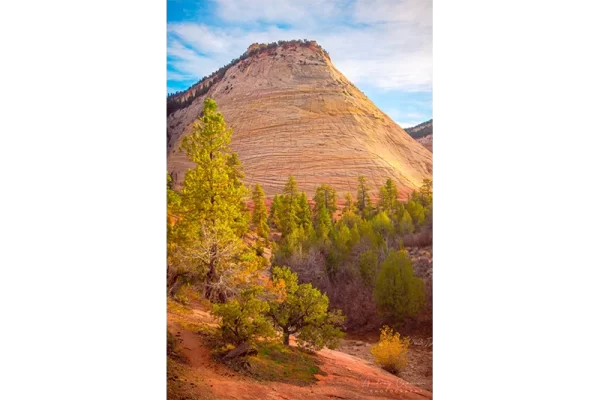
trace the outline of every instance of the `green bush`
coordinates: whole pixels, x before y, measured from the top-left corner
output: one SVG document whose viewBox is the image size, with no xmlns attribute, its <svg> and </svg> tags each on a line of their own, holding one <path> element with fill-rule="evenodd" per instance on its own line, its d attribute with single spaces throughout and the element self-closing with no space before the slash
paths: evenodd
<svg viewBox="0 0 600 400">
<path fill-rule="evenodd" d="M 413 276 L 413 270 L 411 261 L 405 250 L 391 252 L 383 262 L 375 284 L 374 296 L 379 310 L 383 317 L 390 320 L 399 321 L 408 316 L 413 316 L 417 314 L 425 300 L 425 296 L 422 280 Z"/>
</svg>

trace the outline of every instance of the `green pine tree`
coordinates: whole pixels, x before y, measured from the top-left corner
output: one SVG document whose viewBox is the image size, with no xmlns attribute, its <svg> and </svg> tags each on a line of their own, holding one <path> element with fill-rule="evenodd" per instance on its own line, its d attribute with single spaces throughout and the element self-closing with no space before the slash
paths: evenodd
<svg viewBox="0 0 600 400">
<path fill-rule="evenodd" d="M 409 211 L 404 210 L 402 217 L 399 222 L 398 225 L 398 234 L 403 235 L 414 232 L 414 227 L 411 216 L 408 212 Z"/>
<path fill-rule="evenodd" d="M 329 213 L 325 207 L 321 207 L 317 215 L 317 218 L 315 222 L 315 231 L 317 239 L 323 242 L 328 241 L 330 233 L 332 229 L 332 222 L 331 217 Z"/>
<path fill-rule="evenodd" d="M 282 227 L 282 236 L 285 237 L 295 234 L 300 222 L 298 214 L 300 210 L 298 203 L 299 198 L 297 184 L 295 178 L 291 175 L 290 175 L 283 191 L 282 200 L 282 208 L 280 220 Z"/>
<path fill-rule="evenodd" d="M 425 219 L 425 210 L 423 206 L 418 202 L 412 199 L 407 202 L 405 207 L 412 219 L 414 227 L 417 227 L 422 225 Z"/>
<path fill-rule="evenodd" d="M 267 221 L 268 216 L 267 213 L 267 208 L 265 202 L 265 195 L 261 185 L 257 183 L 254 188 L 252 198 L 254 207 L 253 211 L 252 220 L 256 228 L 258 236 L 263 238 L 268 241 L 270 230 Z"/>
<path fill-rule="evenodd" d="M 345 197 L 343 198 L 345 199 L 343 213 L 344 216 L 348 215 L 352 215 L 354 214 L 356 210 L 356 206 L 352 196 L 351 193 L 346 193 Z"/>
<path fill-rule="evenodd" d="M 241 166 L 230 149 L 230 145 L 232 130 L 227 128 L 222 114 L 217 111 L 217 105 L 214 100 L 207 98 L 204 103 L 204 112 L 194 125 L 192 133 L 183 139 L 181 148 L 186 152 L 188 159 L 196 165 L 187 171 L 181 192 L 183 214 L 189 226 L 195 227 L 199 243 L 194 256 L 198 264 L 205 272 L 205 297 L 210 298 L 217 298 L 223 302 L 226 297 L 224 289 L 217 284 L 224 271 L 232 266 L 233 261 L 242 249 L 240 222 L 247 218 L 244 214 L 243 201 L 248 192 L 239 180 L 242 175 Z"/>
<path fill-rule="evenodd" d="M 359 213 L 363 218 L 367 218 L 370 214 L 372 205 L 371 199 L 369 193 L 369 188 L 366 183 L 366 179 L 362 174 L 358 178 L 357 201 L 356 205 Z"/>
<path fill-rule="evenodd" d="M 276 194 L 273 199 L 271 205 L 269 213 L 269 224 L 273 227 L 280 231 L 282 228 L 280 219 L 282 206 L 281 197 Z"/>
<path fill-rule="evenodd" d="M 298 207 L 299 211 L 298 213 L 299 225 L 306 231 L 312 224 L 311 216 L 312 214 L 310 206 L 305 192 L 301 192 L 298 202 Z"/>
<path fill-rule="evenodd" d="M 316 219 L 322 208 L 326 210 L 330 216 L 333 220 L 333 216 L 337 209 L 337 197 L 335 189 L 328 185 L 324 185 L 317 187 L 313 200 L 315 204 L 314 206 L 315 214 Z"/>
<path fill-rule="evenodd" d="M 397 205 L 398 201 L 398 195 L 397 188 L 395 184 L 391 178 L 387 178 L 386 182 L 380 189 L 378 205 L 379 209 L 386 212 L 391 213 Z"/>
</svg>

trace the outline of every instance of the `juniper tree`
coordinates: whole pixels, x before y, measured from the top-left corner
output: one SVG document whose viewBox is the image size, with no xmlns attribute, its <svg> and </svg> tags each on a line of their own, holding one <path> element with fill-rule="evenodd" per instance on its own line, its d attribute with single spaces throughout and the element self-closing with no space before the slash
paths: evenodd
<svg viewBox="0 0 600 400">
<path fill-rule="evenodd" d="M 345 319 L 338 310 L 332 312 L 328 310 L 329 306 L 329 300 L 326 294 L 320 292 L 317 288 L 313 288 L 310 283 L 298 284 L 298 278 L 296 273 L 292 272 L 288 267 L 273 267 L 272 278 L 274 284 L 283 288 L 284 293 L 281 299 L 269 301 L 269 310 L 267 314 L 273 322 L 283 332 L 283 344 L 289 345 L 289 336 L 295 333 L 300 344 L 317 349 L 327 346 L 333 349 L 343 335 L 339 327 Z"/>
<path fill-rule="evenodd" d="M 425 298 L 423 287 L 423 281 L 413 275 L 413 271 L 412 264 L 406 250 L 398 250 L 390 253 L 381 265 L 375 286 L 374 295 L 379 311 L 385 319 L 399 322 L 408 316 L 413 316 L 417 314 L 424 302 Z"/>
</svg>

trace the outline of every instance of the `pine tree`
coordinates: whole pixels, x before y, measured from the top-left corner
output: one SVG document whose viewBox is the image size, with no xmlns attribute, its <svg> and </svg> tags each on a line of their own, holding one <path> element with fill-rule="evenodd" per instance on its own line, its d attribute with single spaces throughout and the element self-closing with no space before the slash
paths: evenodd
<svg viewBox="0 0 600 400">
<path fill-rule="evenodd" d="M 232 152 L 228 160 L 230 178 L 234 188 L 244 190 L 242 179 L 246 176 L 244 175 L 241 163 L 237 154 Z M 235 218 L 235 230 L 238 236 L 242 236 L 247 232 L 249 223 L 251 219 L 250 212 L 243 197 L 240 201 L 240 208 L 241 212 L 240 215 Z"/>
<path fill-rule="evenodd" d="M 415 227 L 420 226 L 423 224 L 425 217 L 425 210 L 420 203 L 416 201 L 411 199 L 407 203 L 405 207 L 412 219 L 413 223 Z"/>
<path fill-rule="evenodd" d="M 371 199 L 369 193 L 369 188 L 366 183 L 366 179 L 362 174 L 358 178 L 357 203 L 357 207 L 359 214 L 365 218 L 370 214 L 371 208 Z"/>
<path fill-rule="evenodd" d="M 282 237 L 290 236 L 296 232 L 300 221 L 298 216 L 299 212 L 298 200 L 299 200 L 297 185 L 295 178 L 291 175 L 290 175 L 284 189 L 282 199 L 282 208 L 280 220 L 282 227 Z"/>
<path fill-rule="evenodd" d="M 269 233 L 270 231 L 267 222 L 268 215 L 267 214 L 267 210 L 265 202 L 265 195 L 261 185 L 257 183 L 254 188 L 252 197 L 254 206 L 252 221 L 256 227 L 258 236 L 264 238 L 268 242 Z"/>
<path fill-rule="evenodd" d="M 430 207 L 432 206 L 433 198 L 432 190 L 433 188 L 432 180 L 428 179 L 424 179 L 422 185 L 419 190 L 419 198 L 422 205 L 426 208 Z"/>
<path fill-rule="evenodd" d="M 351 232 L 347 225 L 342 222 L 338 222 L 334 227 L 333 231 L 334 235 L 334 241 L 336 247 L 344 258 L 350 250 L 352 246 L 352 239 Z"/>
<path fill-rule="evenodd" d="M 360 234 L 358 226 L 358 224 L 354 224 L 352 228 L 350 229 L 351 241 L 352 245 L 354 245 L 360 241 Z"/>
<path fill-rule="evenodd" d="M 364 283 L 372 287 L 374 283 L 377 271 L 378 262 L 377 255 L 374 251 L 370 249 L 360 254 L 359 259 L 359 267 L 360 273 Z"/>
<path fill-rule="evenodd" d="M 305 192 L 303 192 L 299 195 L 298 206 L 299 211 L 298 214 L 299 224 L 305 231 L 309 229 L 310 226 L 312 226 L 311 216 L 312 214 L 310 206 Z"/>
<path fill-rule="evenodd" d="M 332 222 L 331 217 L 329 213 L 325 207 L 321 207 L 318 213 L 317 218 L 315 222 L 315 231 L 317 239 L 321 241 L 327 241 L 332 228 Z"/>
<path fill-rule="evenodd" d="M 400 235 L 402 235 L 414 232 L 414 228 L 413 224 L 412 219 L 408 211 L 404 210 L 403 214 L 398 224 L 398 231 Z"/>
<path fill-rule="evenodd" d="M 269 222 L 271 226 L 281 231 L 281 223 L 280 219 L 282 204 L 280 196 L 276 194 L 273 199 L 269 213 Z"/>
<path fill-rule="evenodd" d="M 380 210 L 388 212 L 388 214 L 392 212 L 396 206 L 398 202 L 398 195 L 397 188 L 395 184 L 391 178 L 387 178 L 385 185 L 380 188 L 379 200 L 378 205 Z"/>
<path fill-rule="evenodd" d="M 381 211 L 374 216 L 372 220 L 369 221 L 372 226 L 374 231 L 383 236 L 381 237 L 389 238 L 392 233 L 394 228 L 392 222 L 389 217 L 385 211 Z"/>
<path fill-rule="evenodd" d="M 317 187 L 313 200 L 315 204 L 314 208 L 315 212 L 315 218 L 318 218 L 321 208 L 324 208 L 333 220 L 333 216 L 337 209 L 337 197 L 335 189 L 328 185 L 324 185 Z"/>
<path fill-rule="evenodd" d="M 204 103 L 204 112 L 194 125 L 192 133 L 184 138 L 181 147 L 186 153 L 189 160 L 195 163 L 195 167 L 188 170 L 185 177 L 181 194 L 185 218 L 190 225 L 194 225 L 200 242 L 196 254 L 200 265 L 205 271 L 205 297 L 210 298 L 218 298 L 222 301 L 226 300 L 224 293 L 215 286 L 224 270 L 229 268 L 242 247 L 240 235 L 240 221 L 244 220 L 243 200 L 248 193 L 240 182 L 241 166 L 229 148 L 232 131 L 227 128 L 222 114 L 217 111 L 217 105 L 214 100 L 207 98 Z"/>
<path fill-rule="evenodd" d="M 344 216 L 354 214 L 356 208 L 355 203 L 351 194 L 351 193 L 347 192 L 344 198 L 345 200 L 344 206 L 343 213 Z"/>
</svg>

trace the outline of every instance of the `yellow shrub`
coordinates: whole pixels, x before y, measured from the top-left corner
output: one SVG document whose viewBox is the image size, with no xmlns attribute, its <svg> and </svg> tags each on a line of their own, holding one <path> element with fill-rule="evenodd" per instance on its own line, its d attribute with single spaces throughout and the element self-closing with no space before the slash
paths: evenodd
<svg viewBox="0 0 600 400">
<path fill-rule="evenodd" d="M 180 303 L 184 305 L 188 305 L 191 300 L 200 300 L 200 295 L 197 289 L 192 286 L 188 283 L 183 285 L 178 289 L 176 294 L 174 295 L 174 299 Z"/>
<path fill-rule="evenodd" d="M 407 360 L 407 353 L 410 340 L 409 338 L 402 338 L 398 332 L 394 332 L 394 330 L 388 326 L 384 326 L 381 330 L 380 339 L 378 343 L 371 348 L 371 354 L 374 356 L 376 363 L 389 372 L 396 373 L 406 366 Z"/>
</svg>

